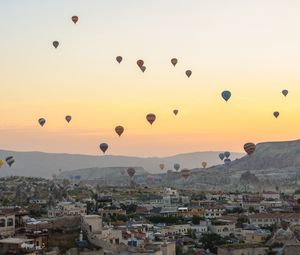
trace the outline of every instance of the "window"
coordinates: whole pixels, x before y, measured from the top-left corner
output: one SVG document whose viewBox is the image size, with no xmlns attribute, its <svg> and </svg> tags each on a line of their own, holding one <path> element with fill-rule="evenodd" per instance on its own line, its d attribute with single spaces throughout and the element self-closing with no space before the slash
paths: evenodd
<svg viewBox="0 0 300 255">
<path fill-rule="evenodd" d="M 5 221 L 6 220 L 2 219 L 0 221 L 0 227 L 5 227 Z"/>
<path fill-rule="evenodd" d="M 7 226 L 13 226 L 14 224 L 14 222 L 12 218 L 9 218 L 7 221 Z"/>
</svg>

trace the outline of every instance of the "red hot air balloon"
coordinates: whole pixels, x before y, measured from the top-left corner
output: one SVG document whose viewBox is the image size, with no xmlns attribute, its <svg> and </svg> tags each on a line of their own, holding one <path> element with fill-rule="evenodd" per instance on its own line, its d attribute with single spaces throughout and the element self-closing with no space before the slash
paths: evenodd
<svg viewBox="0 0 300 255">
<path fill-rule="evenodd" d="M 128 168 L 127 171 L 128 175 L 132 178 L 135 174 L 135 172 L 136 172 L 134 168 Z"/>
<path fill-rule="evenodd" d="M 276 110 L 273 114 L 275 118 L 278 118 L 280 113 L 277 111 Z"/>
<path fill-rule="evenodd" d="M 123 59 L 122 56 L 117 56 L 116 59 L 117 62 L 120 63 L 121 63 Z"/>
<path fill-rule="evenodd" d="M 69 124 L 72 119 L 72 116 L 68 115 L 66 117 L 65 115 L 65 119 Z"/>
<path fill-rule="evenodd" d="M 137 60 L 137 64 L 140 68 L 144 65 L 144 61 L 140 59 L 141 60 Z"/>
<path fill-rule="evenodd" d="M 176 58 L 172 58 L 171 61 L 172 65 L 175 67 L 178 62 L 178 59 Z"/>
<path fill-rule="evenodd" d="M 57 48 L 59 46 L 59 42 L 57 41 L 53 41 L 53 43 L 52 43 L 55 48 Z"/>
<path fill-rule="evenodd" d="M 256 145 L 253 143 L 247 143 L 245 144 L 244 145 L 244 149 L 245 151 L 249 156 L 253 154 L 256 148 Z"/>
<path fill-rule="evenodd" d="M 105 153 L 106 152 L 108 148 L 108 144 L 106 143 L 101 143 L 99 146 L 100 149 L 103 153 L 104 155 Z"/>
<path fill-rule="evenodd" d="M 191 76 L 192 72 L 191 70 L 188 70 L 185 72 L 187 77 L 189 78 Z"/>
<path fill-rule="evenodd" d="M 174 109 L 173 112 L 175 116 L 178 114 L 178 110 L 176 109 Z"/>
<path fill-rule="evenodd" d="M 147 115 L 146 118 L 148 122 L 152 125 L 153 123 L 156 119 L 156 115 L 151 113 Z"/>
<path fill-rule="evenodd" d="M 40 118 L 38 121 L 41 127 L 43 127 L 46 122 L 47 121 L 43 118 Z"/>
<path fill-rule="evenodd" d="M 185 168 L 186 169 L 182 169 L 181 172 L 181 176 L 186 179 L 188 178 L 190 174 L 190 170 Z"/>
<path fill-rule="evenodd" d="M 79 18 L 77 17 L 79 16 L 72 16 L 72 20 L 74 23 L 75 25 L 77 23 Z"/>
<path fill-rule="evenodd" d="M 122 126 L 117 126 L 115 129 L 115 131 L 119 136 L 120 137 L 124 131 L 124 127 Z"/>
</svg>

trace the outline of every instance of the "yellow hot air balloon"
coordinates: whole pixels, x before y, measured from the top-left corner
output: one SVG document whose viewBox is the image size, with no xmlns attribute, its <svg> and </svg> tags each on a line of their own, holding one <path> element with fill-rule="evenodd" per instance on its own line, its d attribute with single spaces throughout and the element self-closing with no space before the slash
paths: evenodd
<svg viewBox="0 0 300 255">
<path fill-rule="evenodd" d="M 4 162 L 3 160 L 0 160 L 0 168 L 3 166 Z"/>
<path fill-rule="evenodd" d="M 124 131 L 124 127 L 122 126 L 116 126 L 115 129 L 115 131 L 119 136 L 120 137 Z"/>
</svg>

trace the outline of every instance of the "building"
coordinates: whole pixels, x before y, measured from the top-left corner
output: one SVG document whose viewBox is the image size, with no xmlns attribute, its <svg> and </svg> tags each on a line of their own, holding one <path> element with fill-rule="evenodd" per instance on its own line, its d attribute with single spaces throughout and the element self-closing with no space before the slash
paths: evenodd
<svg viewBox="0 0 300 255">
<path fill-rule="evenodd" d="M 39 247 L 35 247 L 34 243 L 32 239 L 12 238 L 6 238 L 8 239 L 4 239 L 0 240 L 0 255 L 13 254 L 36 254 L 35 251 L 40 250 Z"/>
<path fill-rule="evenodd" d="M 209 230 L 213 233 L 217 234 L 223 237 L 228 236 L 235 233 L 235 224 L 231 222 L 227 221 L 221 221 L 214 223 L 209 226 Z"/>
<path fill-rule="evenodd" d="M 269 192 L 263 192 L 262 196 L 264 200 L 280 200 L 280 194 L 277 192 L 267 191 Z"/>
<path fill-rule="evenodd" d="M 204 217 L 208 219 L 219 218 L 226 212 L 224 211 L 226 211 L 224 206 L 220 205 L 217 205 L 213 206 L 209 206 L 209 207 L 205 209 Z"/>
<path fill-rule="evenodd" d="M 55 207 L 48 210 L 48 217 L 51 218 L 66 216 L 79 216 L 86 215 L 86 204 L 79 203 L 65 202 L 61 202 Z"/>
<path fill-rule="evenodd" d="M 2 238 L 6 237 L 10 237 L 14 235 L 15 233 L 15 214 L 11 213 L 8 213 L 0 212 L 0 237 Z"/>
<path fill-rule="evenodd" d="M 278 224 L 282 222 L 283 221 L 289 223 L 296 223 L 300 224 L 300 215 L 295 213 L 257 213 L 259 214 L 255 214 L 248 216 L 250 223 L 258 227 L 262 227 L 271 226 L 274 224 Z"/>
<path fill-rule="evenodd" d="M 264 243 L 271 234 L 271 232 L 266 230 L 257 230 L 250 232 L 250 231 L 245 233 L 245 242 L 250 243 Z"/>
<path fill-rule="evenodd" d="M 218 255 L 267 255 L 268 249 L 268 247 L 263 246 L 255 244 L 232 244 L 230 245 L 225 245 L 218 247 Z"/>
</svg>

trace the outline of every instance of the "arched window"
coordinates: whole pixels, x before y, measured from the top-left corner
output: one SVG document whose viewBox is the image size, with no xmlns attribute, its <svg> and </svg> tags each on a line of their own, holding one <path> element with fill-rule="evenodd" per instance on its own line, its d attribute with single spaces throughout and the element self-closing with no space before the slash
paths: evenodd
<svg viewBox="0 0 300 255">
<path fill-rule="evenodd" d="M 14 222 L 12 218 L 9 218 L 7 221 L 7 226 L 13 226 L 14 224 Z"/>
<path fill-rule="evenodd" d="M 0 222 L 0 227 L 5 227 L 5 219 L 1 219 Z"/>
</svg>

